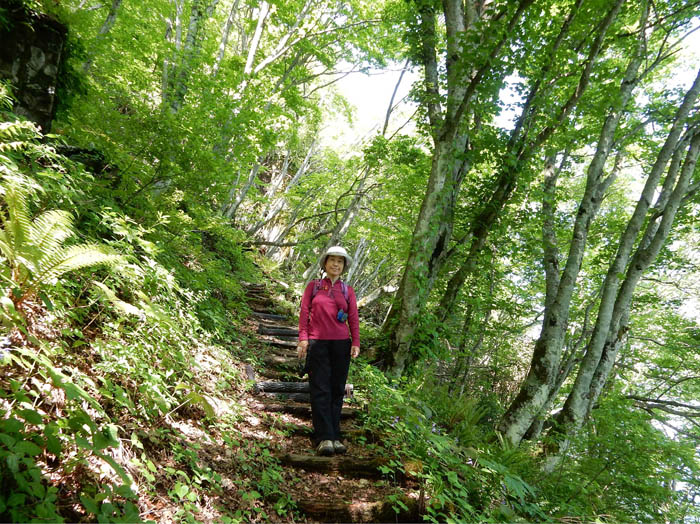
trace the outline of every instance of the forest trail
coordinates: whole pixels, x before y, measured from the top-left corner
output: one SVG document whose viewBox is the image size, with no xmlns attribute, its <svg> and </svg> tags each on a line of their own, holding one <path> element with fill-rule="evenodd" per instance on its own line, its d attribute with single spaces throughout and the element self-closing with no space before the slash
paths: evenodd
<svg viewBox="0 0 700 524">
<path fill-rule="evenodd" d="M 271 437 L 279 441 L 279 457 L 281 464 L 299 480 L 283 487 L 307 522 L 420 522 L 418 490 L 414 481 L 407 479 L 390 479 L 383 476 L 379 468 L 388 460 L 377 451 L 381 446 L 373 443 L 372 435 L 366 434 L 358 425 L 357 420 L 360 410 L 352 405 L 352 386 L 348 388 L 342 415 L 342 428 L 348 450 L 346 454 L 329 457 L 317 456 L 310 440 L 312 429 L 308 389 L 308 382 L 300 382 L 299 363 L 295 350 L 298 333 L 293 321 L 278 313 L 275 304 L 262 284 L 246 284 L 246 291 L 257 322 L 258 339 L 270 349 L 264 358 L 264 366 L 256 371 L 248 364 L 246 371 L 249 380 L 255 381 L 250 407 L 260 415 L 268 431 L 281 428 L 290 435 L 285 438 Z M 393 506 L 399 507 L 395 500 L 399 500 L 407 509 L 397 514 Z"/>
</svg>

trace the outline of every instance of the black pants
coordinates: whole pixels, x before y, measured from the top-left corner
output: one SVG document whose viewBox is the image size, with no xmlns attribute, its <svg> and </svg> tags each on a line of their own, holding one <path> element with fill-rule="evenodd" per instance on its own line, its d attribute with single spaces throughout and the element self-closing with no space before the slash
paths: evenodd
<svg viewBox="0 0 700 524">
<path fill-rule="evenodd" d="M 351 342 L 349 338 L 344 340 L 310 340 L 308 352 L 308 367 L 313 426 L 314 430 L 313 440 L 315 445 L 324 440 L 341 440 L 340 419 L 346 382 L 350 363 L 350 352 Z"/>
</svg>

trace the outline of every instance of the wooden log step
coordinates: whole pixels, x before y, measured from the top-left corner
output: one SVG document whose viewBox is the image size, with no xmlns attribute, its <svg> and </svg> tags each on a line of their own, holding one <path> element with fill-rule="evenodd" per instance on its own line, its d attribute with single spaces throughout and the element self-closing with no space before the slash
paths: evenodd
<svg viewBox="0 0 700 524">
<path fill-rule="evenodd" d="M 258 324 L 267 327 L 273 328 L 277 327 L 284 328 L 296 328 L 297 326 L 295 319 L 291 318 L 280 319 L 274 318 L 269 318 L 257 317 Z"/>
<path fill-rule="evenodd" d="M 277 413 L 285 413 L 303 417 L 310 418 L 311 414 L 311 409 L 310 405 L 287 403 L 269 402 L 261 401 L 262 409 L 268 412 Z M 343 407 L 341 413 L 341 419 L 349 419 L 357 417 L 359 411 L 357 408 Z"/>
<path fill-rule="evenodd" d="M 293 348 L 285 346 L 281 347 L 275 346 L 270 346 L 268 349 L 268 353 L 272 355 L 276 355 L 282 357 L 286 359 L 294 359 L 298 363 L 302 361 L 298 358 L 296 350 Z"/>
<path fill-rule="evenodd" d="M 380 478 L 382 474 L 379 467 L 387 464 L 388 459 L 382 458 L 361 458 L 343 455 L 338 455 L 330 457 L 313 455 L 291 454 L 286 454 L 280 458 L 282 463 L 289 466 L 308 471 L 312 471 L 328 473 L 338 473 L 348 476 L 368 478 Z"/>
<path fill-rule="evenodd" d="M 268 368 L 259 370 L 259 375 L 267 379 L 278 380 L 286 380 L 286 381 L 300 377 L 298 371 L 280 370 L 276 370 Z"/>
<path fill-rule="evenodd" d="M 309 393 L 309 382 L 290 382 L 268 381 L 264 381 L 262 382 L 257 382 L 256 387 L 259 391 L 270 392 L 300 392 Z"/>
<path fill-rule="evenodd" d="M 262 300 L 255 298 L 249 301 L 249 305 L 253 311 L 268 312 L 272 311 L 277 307 L 277 303 L 271 299 Z"/>
<path fill-rule="evenodd" d="M 270 399 L 279 401 L 283 401 L 287 400 L 302 403 L 311 403 L 310 393 L 296 392 L 261 392 L 259 393 Z"/>
<path fill-rule="evenodd" d="M 267 311 L 261 310 L 253 310 L 253 315 L 260 318 L 264 319 L 273 320 L 288 321 L 287 317 L 279 314 L 271 313 Z"/>
<path fill-rule="evenodd" d="M 298 337 L 299 335 L 298 329 L 286 327 L 270 327 L 259 325 L 258 328 L 258 333 L 262 335 L 267 335 L 281 337 Z"/>
<path fill-rule="evenodd" d="M 422 522 L 420 515 L 418 500 L 404 495 L 400 499 L 409 510 L 400 509 L 398 514 L 394 511 L 392 502 L 386 501 L 369 501 L 355 500 L 347 501 L 328 499 L 320 497 L 310 497 L 296 500 L 298 509 L 304 513 L 308 520 L 322 522 L 386 523 L 407 522 Z"/>
<path fill-rule="evenodd" d="M 276 339 L 261 339 L 262 342 L 272 346 L 284 348 L 288 348 L 292 349 L 297 347 L 297 343 L 292 341 L 288 341 Z"/>
<path fill-rule="evenodd" d="M 303 403 L 310 403 L 310 393 L 290 392 L 261 392 L 267 398 L 268 398 L 280 401 L 290 400 L 291 401 Z"/>
<path fill-rule="evenodd" d="M 345 440 L 351 442 L 355 442 L 360 437 L 367 436 L 367 431 L 363 429 L 354 427 L 350 428 L 342 428 L 342 433 Z M 291 424 L 285 425 L 285 430 L 296 435 L 313 435 L 313 428 L 311 425 Z"/>
<path fill-rule="evenodd" d="M 269 354 L 264 357 L 264 362 L 268 365 L 289 369 L 295 369 L 299 367 L 300 360 L 298 358 L 290 356 L 285 356 L 274 354 Z"/>
<path fill-rule="evenodd" d="M 346 503 L 339 501 L 325 500 L 317 498 L 297 501 L 297 506 L 310 518 L 323 522 L 389 523 L 404 522 L 422 522 L 417 499 L 404 496 L 401 500 L 408 509 L 399 509 L 398 514 L 393 508 L 393 504 L 388 501 L 353 501 Z"/>
<path fill-rule="evenodd" d="M 295 393 L 307 393 L 311 390 L 308 381 L 289 382 L 275 381 L 262 381 L 256 383 L 255 386 L 256 390 L 263 392 Z M 345 384 L 345 396 L 353 396 L 354 388 L 354 384 Z"/>
<path fill-rule="evenodd" d="M 306 392 L 268 392 L 262 391 L 261 394 L 267 398 L 282 401 L 288 400 L 301 403 L 310 403 L 310 393 Z M 352 395 L 347 395 L 347 390 L 346 392 L 346 398 Z"/>
</svg>

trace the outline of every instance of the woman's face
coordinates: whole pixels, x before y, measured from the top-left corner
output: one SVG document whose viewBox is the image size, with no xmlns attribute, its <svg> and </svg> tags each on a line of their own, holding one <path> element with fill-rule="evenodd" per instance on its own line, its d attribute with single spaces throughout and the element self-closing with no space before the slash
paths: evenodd
<svg viewBox="0 0 700 524">
<path fill-rule="evenodd" d="M 334 279 L 339 277 L 342 272 L 344 268 L 345 261 L 344 257 L 335 255 L 329 255 L 326 260 L 324 268 L 329 278 Z"/>
</svg>

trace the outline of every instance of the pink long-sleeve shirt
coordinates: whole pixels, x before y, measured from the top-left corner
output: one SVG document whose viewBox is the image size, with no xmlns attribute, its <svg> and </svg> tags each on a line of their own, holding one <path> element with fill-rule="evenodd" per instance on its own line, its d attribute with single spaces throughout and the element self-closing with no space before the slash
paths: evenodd
<svg viewBox="0 0 700 524">
<path fill-rule="evenodd" d="M 312 300 L 314 281 L 309 282 L 302 297 L 299 321 L 299 340 L 342 340 L 352 338 L 352 346 L 360 347 L 359 326 L 359 319 L 355 293 L 352 287 L 347 286 L 348 296 L 347 303 L 343 295 L 340 278 L 332 285 L 330 278 L 324 278 L 316 295 Z M 337 320 L 337 314 L 339 310 L 339 306 L 343 306 L 343 310 L 348 314 L 348 323 L 342 323 Z"/>
</svg>

